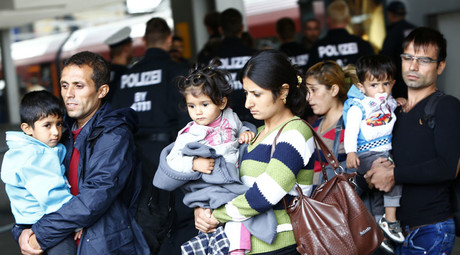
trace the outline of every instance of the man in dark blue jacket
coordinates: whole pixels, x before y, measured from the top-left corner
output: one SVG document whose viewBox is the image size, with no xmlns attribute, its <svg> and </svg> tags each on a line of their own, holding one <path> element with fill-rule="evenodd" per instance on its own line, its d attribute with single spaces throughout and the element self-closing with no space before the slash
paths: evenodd
<svg viewBox="0 0 460 255">
<path fill-rule="evenodd" d="M 83 227 L 83 233 L 78 246 L 78 254 L 150 254 L 141 230 L 134 218 L 137 207 L 137 200 L 140 190 L 140 169 L 137 165 L 136 154 L 133 136 L 137 123 L 135 113 L 130 109 L 112 110 L 110 105 L 102 101 L 109 91 L 109 66 L 101 56 L 90 52 L 82 52 L 72 56 L 64 65 L 61 75 L 61 94 L 67 110 L 66 122 L 67 130 L 62 142 L 66 145 L 67 151 L 65 164 L 73 198 L 56 212 L 44 216 L 29 229 L 22 231 L 19 241 L 23 254 L 38 254 L 59 242 L 78 228 Z M 21 229 L 15 228 L 12 232 L 17 235 L 21 234 Z M 35 250 L 30 247 L 40 247 L 42 250 Z"/>
</svg>

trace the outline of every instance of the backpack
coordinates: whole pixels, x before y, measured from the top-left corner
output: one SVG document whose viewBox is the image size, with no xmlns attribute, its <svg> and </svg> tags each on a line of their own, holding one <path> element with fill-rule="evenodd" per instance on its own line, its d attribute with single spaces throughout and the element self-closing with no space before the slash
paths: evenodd
<svg viewBox="0 0 460 255">
<path fill-rule="evenodd" d="M 438 102 L 442 99 L 446 97 L 446 94 L 440 91 L 436 91 L 427 103 L 424 109 L 424 116 L 420 119 L 424 122 L 422 123 L 426 123 L 430 129 L 434 129 L 436 122 L 435 113 Z M 460 237 L 460 178 L 457 177 L 452 186 L 451 193 L 452 191 L 452 201 L 454 212 L 454 216 L 456 236 Z"/>
<path fill-rule="evenodd" d="M 440 100 L 446 96 L 446 94 L 441 91 L 437 91 L 433 93 L 433 95 L 429 100 L 426 105 L 424 109 L 424 116 L 422 116 L 422 119 L 423 123 L 427 123 L 428 126 L 432 129 L 434 129 L 436 120 L 435 117 L 435 113 L 437 105 Z"/>
</svg>

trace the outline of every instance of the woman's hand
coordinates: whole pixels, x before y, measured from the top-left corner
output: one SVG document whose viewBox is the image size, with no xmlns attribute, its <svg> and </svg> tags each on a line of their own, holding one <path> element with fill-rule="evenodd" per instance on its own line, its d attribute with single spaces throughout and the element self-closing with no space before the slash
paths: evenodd
<svg viewBox="0 0 460 255">
<path fill-rule="evenodd" d="M 195 228 L 204 233 L 206 233 L 215 232 L 219 222 L 212 214 L 211 210 L 199 207 L 196 207 L 194 212 L 195 216 Z"/>
<path fill-rule="evenodd" d="M 251 131 L 246 131 L 241 133 L 238 140 L 240 144 L 247 143 L 248 143 L 255 137 L 255 133 Z"/>
</svg>

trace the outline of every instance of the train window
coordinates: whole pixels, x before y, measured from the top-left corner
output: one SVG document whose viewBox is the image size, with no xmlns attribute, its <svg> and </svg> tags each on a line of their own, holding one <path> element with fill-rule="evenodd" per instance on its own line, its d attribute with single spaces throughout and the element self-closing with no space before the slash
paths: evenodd
<svg viewBox="0 0 460 255">
<path fill-rule="evenodd" d="M 308 2 L 308 7 L 299 6 L 306 1 L 290 0 L 283 1 L 271 0 L 262 1 L 258 0 L 244 0 L 246 21 L 250 35 L 254 37 L 257 48 L 279 48 L 279 42 L 276 35 L 275 26 L 277 19 L 284 17 L 290 17 L 295 21 L 299 42 L 301 37 L 303 25 L 301 20 L 305 20 L 309 17 L 316 17 L 320 22 L 320 26 L 323 31 L 322 36 L 327 32 L 323 30 L 327 27 L 326 22 L 326 4 L 333 1 L 317 1 Z M 379 50 L 382 46 L 385 35 L 385 21 L 383 7 L 383 1 L 379 0 L 367 1 L 369 0 L 347 0 L 352 18 L 347 29 L 350 33 L 359 36 L 368 41 L 373 45 L 376 50 Z"/>
<path fill-rule="evenodd" d="M 0 123 L 6 123 L 7 121 L 6 102 L 6 96 L 5 89 L 6 85 L 4 80 L 2 78 L 0 81 Z"/>
<path fill-rule="evenodd" d="M 47 89 L 48 91 L 52 92 L 52 81 L 51 72 L 51 68 L 49 63 L 43 63 L 45 64 L 41 64 L 41 85 Z"/>
</svg>

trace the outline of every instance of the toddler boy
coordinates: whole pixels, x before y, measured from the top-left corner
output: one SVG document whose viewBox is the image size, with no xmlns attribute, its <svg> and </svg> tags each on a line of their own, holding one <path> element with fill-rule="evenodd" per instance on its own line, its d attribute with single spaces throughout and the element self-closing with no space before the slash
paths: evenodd
<svg viewBox="0 0 460 255">
<path fill-rule="evenodd" d="M 345 134 L 344 145 L 347 156 L 347 168 L 354 168 L 358 169 L 358 174 L 362 176 L 370 169 L 373 161 L 379 157 L 391 158 L 390 152 L 392 131 L 396 118 L 394 111 L 397 106 L 397 102 L 391 95 L 391 91 L 395 81 L 395 66 L 389 57 L 379 55 L 371 56 L 361 57 L 356 64 L 357 75 L 360 82 L 350 88 L 347 99 L 344 106 L 343 113 L 345 125 Z M 384 211 L 381 207 L 383 203 L 385 215 L 379 220 L 379 224 L 386 236 L 395 242 L 401 243 L 405 240 L 399 222 L 396 218 L 396 208 L 399 207 L 399 203 L 402 191 L 402 186 L 397 185 L 388 193 L 376 192 L 377 197 L 371 208 L 373 212 Z M 389 240 L 385 239 L 381 246 L 388 252 L 394 253 L 394 250 Z"/>
<path fill-rule="evenodd" d="M 63 118 L 66 109 L 60 100 L 47 91 L 35 91 L 26 94 L 23 98 L 20 105 L 21 127 L 22 131 L 6 131 L 6 141 L 9 149 L 4 156 L 1 169 L 1 178 L 5 184 L 5 188 L 11 204 L 11 209 L 15 219 L 15 228 L 29 228 L 45 214 L 53 213 L 72 198 L 67 180 L 65 176 L 65 168 L 62 163 L 66 153 L 65 147 L 59 143 L 62 134 Z M 60 254 L 76 254 L 76 240 L 80 238 L 82 231 L 76 232 L 75 237 L 70 236 L 45 252 L 49 255 Z"/>
</svg>

